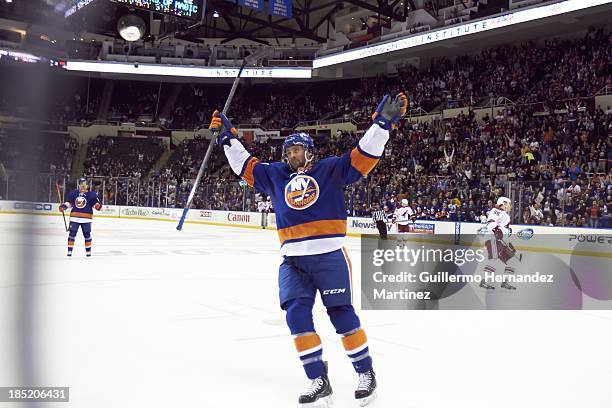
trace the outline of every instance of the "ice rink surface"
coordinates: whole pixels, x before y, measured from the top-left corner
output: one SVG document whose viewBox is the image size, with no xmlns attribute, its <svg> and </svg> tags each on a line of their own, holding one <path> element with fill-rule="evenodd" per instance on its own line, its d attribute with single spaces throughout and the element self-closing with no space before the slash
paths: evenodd
<svg viewBox="0 0 612 408">
<path fill-rule="evenodd" d="M 281 408 L 297 406 L 297 398 L 308 386 L 277 300 L 278 240 L 275 231 L 187 224 L 181 233 L 172 222 L 96 218 L 93 227 L 93 257 L 87 260 L 80 231 L 73 259 L 66 258 L 66 234 L 60 217 L 37 217 L 34 232 L 26 233 L 19 215 L 0 215 L 0 334 L 0 386 L 70 386 L 70 402 L 34 406 L 94 408 L 188 408 L 228 407 Z M 371 406 L 383 408 L 512 407 L 609 407 L 612 372 L 612 313 L 604 311 L 365 311 L 358 313 L 368 335 L 379 383 L 379 398 Z M 336 408 L 355 407 L 352 396 L 358 380 L 318 298 L 314 321 L 323 342 L 324 357 L 329 363 Z M 354 287 L 359 287 L 359 239 L 347 237 L 346 243 L 353 265 Z M 21 273 L 21 254 L 26 254 L 35 272 Z M 358 310 L 359 293 L 354 294 Z"/>
</svg>

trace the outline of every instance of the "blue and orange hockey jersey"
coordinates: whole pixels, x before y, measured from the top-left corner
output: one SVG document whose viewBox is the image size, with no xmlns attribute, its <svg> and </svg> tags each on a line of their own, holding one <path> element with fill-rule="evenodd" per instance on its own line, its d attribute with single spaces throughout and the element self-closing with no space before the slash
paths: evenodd
<svg viewBox="0 0 612 408">
<path fill-rule="evenodd" d="M 71 208 L 70 217 L 70 222 L 83 223 L 88 223 L 92 222 L 93 214 L 93 209 L 99 210 L 101 207 L 100 201 L 96 193 L 91 191 L 85 192 L 81 192 L 76 189 L 69 192 L 66 197 L 66 201 L 64 204 L 69 208 Z"/>
<path fill-rule="evenodd" d="M 237 139 L 231 139 L 231 146 L 224 146 L 225 154 L 234 172 L 257 190 L 270 196 L 274 207 L 282 255 L 292 256 L 313 255 L 334 251 L 342 247 L 347 229 L 347 218 L 344 191 L 344 186 L 355 182 L 366 176 L 375 167 L 383 153 L 385 145 L 389 138 L 389 132 L 373 124 L 359 141 L 358 145 L 349 152 L 340 157 L 333 156 L 315 162 L 313 166 L 304 172 L 298 173 L 291 170 L 288 164 L 282 162 L 262 163 L 256 158 L 251 156 Z"/>
</svg>

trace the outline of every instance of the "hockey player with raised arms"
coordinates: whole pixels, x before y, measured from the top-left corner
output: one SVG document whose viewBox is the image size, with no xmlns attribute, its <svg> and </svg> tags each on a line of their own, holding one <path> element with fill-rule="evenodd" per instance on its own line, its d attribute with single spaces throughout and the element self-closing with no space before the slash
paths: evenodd
<svg viewBox="0 0 612 408">
<path fill-rule="evenodd" d="M 78 188 L 70 191 L 67 195 L 64 203 L 59 206 L 61 213 L 71 208 L 70 217 L 69 233 L 68 242 L 68 251 L 67 256 L 71 258 L 73 250 L 76 236 L 80 226 L 85 240 L 86 256 L 90 258 L 92 244 L 91 229 L 93 214 L 93 209 L 100 210 L 101 206 L 100 200 L 95 192 L 89 191 L 87 180 L 84 178 L 80 178 L 77 183 Z"/>
<path fill-rule="evenodd" d="M 312 381 L 310 388 L 298 398 L 300 406 L 324 405 L 330 401 L 332 389 L 327 373 L 327 365 L 323 362 L 321 340 L 314 327 L 312 310 L 318 290 L 331 322 L 340 336 L 347 355 L 359 377 L 355 398 L 363 407 L 375 398 L 376 380 L 369 351 L 366 334 L 352 304 L 352 277 L 351 264 L 343 244 L 347 229 L 347 219 L 343 187 L 367 176 L 380 160 L 392 126 L 406 113 L 407 97 L 401 93 L 394 98 L 386 95 L 377 107 L 372 117 L 373 123 L 353 149 L 340 157 L 333 156 L 317 160 L 314 143 L 307 134 L 297 133 L 286 137 L 283 146 L 284 162 L 262 163 L 248 152 L 236 137 L 237 131 L 223 114 L 214 112 L 210 127 L 220 130 L 217 142 L 223 149 L 233 171 L 255 189 L 270 196 L 275 210 L 277 227 L 283 260 L 279 268 L 279 284 L 280 306 L 286 313 L 286 321 L 294 340 L 294 344 L 307 376 Z"/>
</svg>

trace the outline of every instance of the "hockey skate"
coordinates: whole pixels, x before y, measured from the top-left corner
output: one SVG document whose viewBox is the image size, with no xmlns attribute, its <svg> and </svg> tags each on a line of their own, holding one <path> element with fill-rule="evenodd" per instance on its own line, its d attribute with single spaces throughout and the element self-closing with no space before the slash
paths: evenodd
<svg viewBox="0 0 612 408">
<path fill-rule="evenodd" d="M 325 373 L 322 375 L 312 380 L 310 387 L 306 392 L 299 397 L 299 407 L 302 408 L 324 408 L 331 407 L 333 403 L 331 395 L 332 396 L 333 391 L 327 374 L 328 371 L 326 362 L 325 365 Z"/>
<path fill-rule="evenodd" d="M 496 287 L 487 284 L 483 281 L 481 281 L 479 286 L 482 288 L 489 290 L 494 290 L 495 288 Z"/>
<path fill-rule="evenodd" d="M 516 287 L 512 285 L 511 286 L 508 282 L 504 281 L 501 285 L 502 288 L 510 290 L 516 290 Z"/>
<path fill-rule="evenodd" d="M 362 407 L 366 406 L 376 398 L 376 390 L 377 386 L 375 374 L 373 370 L 369 370 L 369 371 L 359 374 L 359 382 L 357 388 L 355 392 L 355 398 L 358 403 Z"/>
</svg>

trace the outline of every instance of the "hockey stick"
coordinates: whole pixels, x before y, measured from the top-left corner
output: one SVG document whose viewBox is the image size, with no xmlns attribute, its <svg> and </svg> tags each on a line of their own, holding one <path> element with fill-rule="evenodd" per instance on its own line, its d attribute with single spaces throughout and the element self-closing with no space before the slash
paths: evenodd
<svg viewBox="0 0 612 408">
<path fill-rule="evenodd" d="M 59 183 L 56 180 L 56 190 L 58 198 L 58 200 L 60 203 L 60 205 L 64 203 L 63 202 L 60 191 Z M 66 221 L 65 214 L 66 213 L 62 212 L 62 215 L 65 228 L 66 232 L 69 230 Z"/>
<path fill-rule="evenodd" d="M 176 229 L 180 232 L 182 230 L 186 217 L 200 182 L 201 178 L 211 156 L 219 131 L 217 130 L 211 132 L 211 139 L 204 158 L 198 172 L 196 179 L 188 197 L 188 199 Z M 241 76 L 244 69 L 247 64 L 253 63 L 267 55 L 269 50 L 267 48 L 263 48 L 260 52 L 252 54 L 244 59 L 237 76 L 234 81 L 227 99 L 226 100 L 222 113 L 226 115 L 236 90 Z"/>
</svg>

